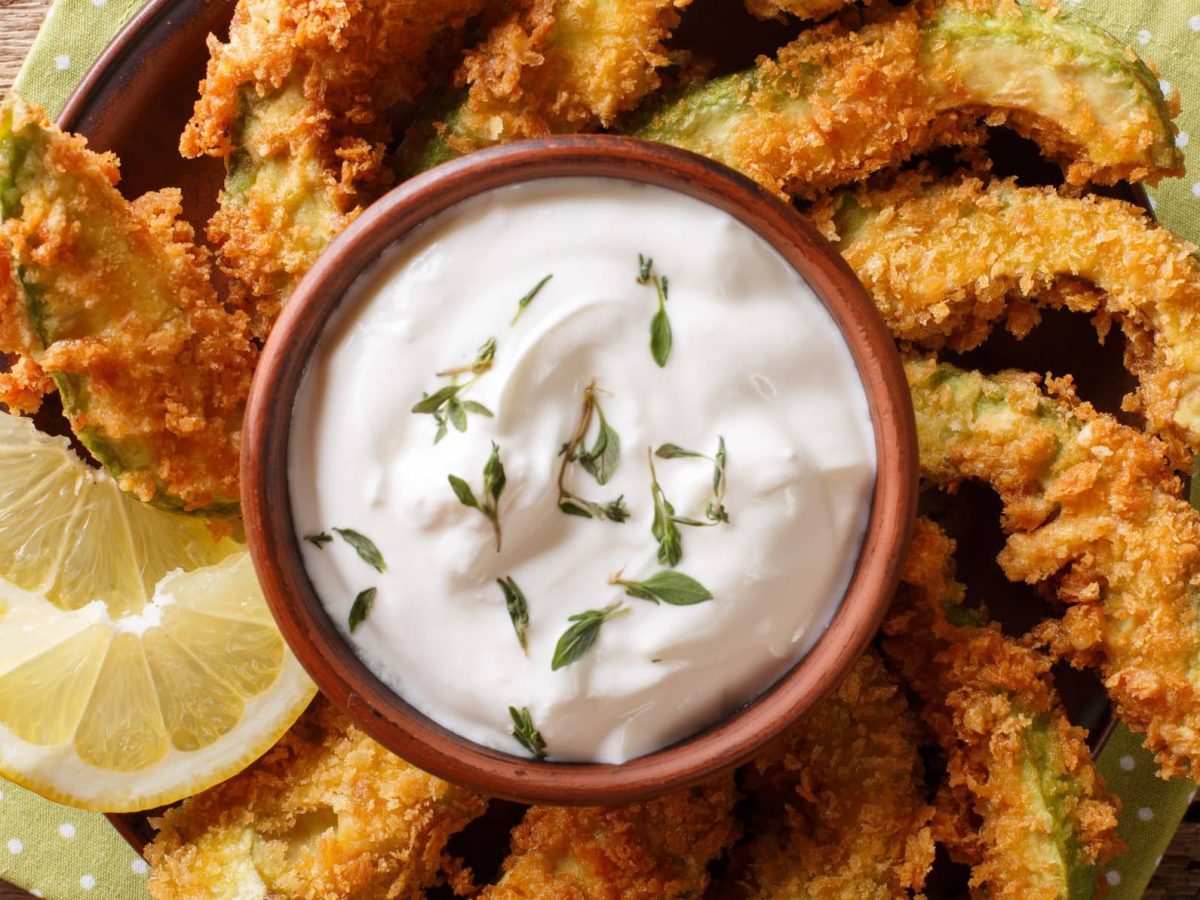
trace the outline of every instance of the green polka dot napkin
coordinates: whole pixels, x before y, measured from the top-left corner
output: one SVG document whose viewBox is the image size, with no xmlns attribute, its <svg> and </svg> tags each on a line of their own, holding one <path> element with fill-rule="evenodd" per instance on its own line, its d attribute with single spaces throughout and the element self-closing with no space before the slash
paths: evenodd
<svg viewBox="0 0 1200 900">
<path fill-rule="evenodd" d="M 145 899 L 145 866 L 101 815 L 83 813 L 48 802 L 0 780 L 0 877 L 48 898 L 104 897 L 108 900 Z M 1135 735 L 1118 726 L 1098 761 L 1107 783 L 1121 798 L 1120 834 L 1130 849 L 1102 870 L 1112 900 L 1139 899 L 1193 796 L 1195 786 L 1186 781 L 1164 782 L 1154 777 L 1155 766 Z M 1132 4 L 1126 0 L 1062 0 L 1065 7 L 1097 22 L 1160 65 L 1165 90 L 1179 92 L 1184 101 L 1179 144 L 1191 154 L 1190 135 L 1200 139 L 1200 0 L 1154 0 Z M 17 80 L 17 91 L 56 112 L 102 48 L 143 0 L 57 0 Z M 1151 192 L 1161 222 L 1200 243 L 1200 159 L 1197 155 L 1190 177 L 1168 181 Z"/>
</svg>

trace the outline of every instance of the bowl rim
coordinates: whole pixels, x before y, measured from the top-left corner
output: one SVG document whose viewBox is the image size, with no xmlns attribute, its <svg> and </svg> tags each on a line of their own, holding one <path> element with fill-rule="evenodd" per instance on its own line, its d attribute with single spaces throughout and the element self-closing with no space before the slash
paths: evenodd
<svg viewBox="0 0 1200 900">
<path fill-rule="evenodd" d="M 645 798 L 694 784 L 740 764 L 831 690 L 873 639 L 895 590 L 915 520 L 918 495 L 918 462 L 915 421 L 906 379 L 894 340 L 858 278 L 827 241 L 788 204 L 733 170 L 690 152 L 631 138 L 606 135 L 571 135 L 520 142 L 485 150 L 439 166 L 402 184 L 371 206 L 331 243 L 295 290 L 267 342 L 252 384 L 242 435 L 242 501 L 247 543 L 267 601 L 288 645 L 322 691 L 378 742 L 426 772 L 498 797 L 523 802 L 612 805 Z M 288 489 L 289 436 L 294 401 L 312 352 L 350 287 L 388 248 L 433 215 L 475 195 L 520 182 L 570 176 L 605 177 L 666 187 L 723 209 L 762 237 L 809 283 L 846 338 L 866 392 L 875 434 L 877 469 L 870 514 L 859 558 L 840 604 L 814 647 L 772 686 L 727 717 L 682 741 L 622 764 L 542 762 L 481 746 L 443 727 L 408 704 L 363 664 L 326 613 L 304 567 Z"/>
</svg>

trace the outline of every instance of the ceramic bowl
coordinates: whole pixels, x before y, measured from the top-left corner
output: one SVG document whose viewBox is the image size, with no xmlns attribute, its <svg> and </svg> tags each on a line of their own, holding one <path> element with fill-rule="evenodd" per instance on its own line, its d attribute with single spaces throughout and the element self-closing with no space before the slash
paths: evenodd
<svg viewBox="0 0 1200 900">
<path fill-rule="evenodd" d="M 637 800 L 695 783 L 742 762 L 831 690 L 872 639 L 895 589 L 915 514 L 918 490 L 915 428 L 908 390 L 894 342 L 860 283 L 828 243 L 787 204 L 729 169 L 692 154 L 659 145 L 613 136 L 571 136 L 518 143 L 471 155 L 409 180 L 369 208 L 328 248 L 288 302 L 268 342 L 254 382 L 243 434 L 243 507 L 250 550 L 268 602 L 288 643 L 322 690 L 380 743 L 424 770 L 491 795 L 527 802 L 605 805 Z M 807 281 L 841 328 L 864 384 L 875 432 L 878 466 L 871 513 L 857 565 L 839 608 L 813 649 L 769 689 L 725 719 L 673 745 L 619 765 L 541 762 L 480 746 L 444 728 L 406 703 L 365 666 L 328 616 L 307 575 L 292 515 L 288 482 L 289 436 L 294 402 L 305 368 L 326 326 L 355 280 L 389 247 L 430 217 L 479 193 L 522 182 L 562 176 L 590 176 L 653 184 L 695 197 L 725 211 L 759 234 Z"/>
</svg>

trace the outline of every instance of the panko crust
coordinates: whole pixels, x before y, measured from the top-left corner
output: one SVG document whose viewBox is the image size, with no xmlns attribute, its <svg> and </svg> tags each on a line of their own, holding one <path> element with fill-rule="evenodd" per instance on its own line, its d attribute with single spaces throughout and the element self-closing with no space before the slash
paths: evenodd
<svg viewBox="0 0 1200 900">
<path fill-rule="evenodd" d="M 227 159 L 240 150 L 239 121 L 244 111 L 245 91 L 262 99 L 284 88 L 290 82 L 300 82 L 307 107 L 296 120 L 294 140 L 321 142 L 331 171 L 336 175 L 339 154 L 359 144 L 384 142 L 392 137 L 391 115 L 404 105 L 414 103 L 424 89 L 435 44 L 482 9 L 480 0 L 299 0 L 240 0 L 234 12 L 228 43 L 209 36 L 210 59 L 193 115 L 183 133 L 180 149 L 185 157 L 215 156 Z M 351 177 L 339 187 L 352 197 L 360 178 Z"/>
<path fill-rule="evenodd" d="M 634 128 L 636 136 L 684 147 L 727 164 L 779 194 L 809 199 L 940 146 L 977 146 L 985 136 L 983 126 L 1008 124 L 1038 143 L 1044 154 L 1063 164 L 1071 183 L 1153 180 L 1183 171 L 1172 119 L 1179 107 L 1165 100 L 1151 70 L 1121 44 L 1081 20 L 1062 14 L 1054 4 L 1018 4 L 1012 0 L 921 0 L 900 10 L 881 3 L 866 12 L 851 11 L 807 32 L 753 69 L 712 80 L 666 99 Z"/>
<path fill-rule="evenodd" d="M 258 351 L 251 341 L 247 317 L 227 310 L 212 285 L 209 252 L 194 243 L 192 229 L 183 219 L 180 191 L 171 187 L 128 202 L 116 191 L 117 167 L 112 155 L 91 153 L 82 138 L 56 131 L 39 108 L 10 102 L 11 140 L 29 148 L 18 171 L 13 171 L 20 209 L 0 222 L 0 351 L 21 357 L 6 379 L 6 400 L 22 410 L 36 407 L 36 394 L 48 388 L 47 375 L 80 395 L 63 398 L 72 428 L 112 470 L 121 487 L 143 500 L 204 510 L 238 503 L 238 466 L 243 412 Z M 38 290 L 49 324 L 32 322 L 28 291 Z M 137 446 L 129 455 L 113 448 Z"/>
<path fill-rule="evenodd" d="M 330 240 L 395 180 L 386 157 L 401 115 L 418 101 L 434 68 L 456 47 L 466 22 L 486 5 L 486 0 L 243 0 L 236 6 L 228 43 L 209 38 L 210 59 L 194 113 L 181 139 L 180 151 L 189 158 L 207 154 L 225 159 L 230 170 L 218 209 L 208 226 L 208 238 L 217 247 L 220 266 L 233 281 L 234 298 L 252 312 L 257 335 L 265 337 L 288 296 Z"/>
<path fill-rule="evenodd" d="M 933 861 L 934 849 L 923 765 L 917 751 L 921 728 L 896 682 L 873 651 L 860 658 L 842 684 L 756 757 L 746 774 L 745 787 L 759 806 L 748 825 L 750 841 L 734 850 L 730 870 L 717 893 L 721 898 L 852 897 L 868 900 L 901 897 L 922 888 Z"/>
<path fill-rule="evenodd" d="M 1051 585 L 1067 607 L 1061 619 L 1045 623 L 1035 634 L 1041 642 L 1076 666 L 1098 668 L 1121 721 L 1145 735 L 1145 746 L 1154 753 L 1164 777 L 1200 774 L 1200 612 L 1193 597 L 1200 584 L 1200 515 L 1183 498 L 1163 444 L 1077 400 L 1069 379 L 1049 379 L 1044 393 L 1036 376 L 1011 371 L 987 376 L 921 357 L 904 362 L 916 411 L 922 476 L 949 490 L 965 479 L 978 480 L 995 488 L 1004 505 L 1003 526 L 1010 536 L 998 561 L 1010 581 Z"/>
<path fill-rule="evenodd" d="M 941 110 L 931 96 L 921 55 L 924 40 L 921 17 L 916 7 L 894 13 L 882 21 L 861 23 L 833 21 L 811 30 L 779 51 L 775 59 L 765 58 L 758 62 L 757 79 L 786 92 L 791 103 L 812 107 L 799 128 L 788 109 L 780 109 L 774 99 L 758 91 L 741 99 L 748 107 L 729 150 L 734 167 L 783 194 L 812 198 L 831 188 L 862 179 L 886 167 L 938 146 L 975 146 L 985 139 L 975 111 Z"/>
<path fill-rule="evenodd" d="M 516 900 L 522 898 L 545 900 L 668 900 L 701 897 L 710 881 L 706 866 L 719 857 L 740 836 L 740 826 L 732 812 L 738 797 L 731 776 L 724 776 L 699 786 L 674 792 L 652 800 L 614 808 L 532 807 L 512 834 L 511 852 L 504 864 L 502 879 L 481 894 L 488 900 Z"/>
<path fill-rule="evenodd" d="M 612 126 L 620 114 L 636 107 L 641 100 L 660 86 L 658 70 L 670 62 L 664 43 L 680 20 L 679 11 L 692 0 L 631 0 L 618 4 L 598 3 L 593 0 L 518 0 L 504 19 L 493 27 L 481 45 L 467 52 L 458 75 L 459 82 L 468 87 L 467 101 L 461 113 L 464 131 L 474 137 L 457 139 L 471 146 L 456 146 L 456 138 L 449 136 L 449 145 L 463 153 L 480 147 L 481 141 L 494 143 L 558 133 L 586 131 Z"/>
<path fill-rule="evenodd" d="M 320 697 L 279 744 L 246 771 L 151 820 L 159 834 L 144 852 L 152 867 L 148 886 L 151 896 L 163 900 L 261 896 L 331 900 L 338 898 L 423 898 L 425 889 L 440 881 L 445 845 L 451 836 L 486 811 L 487 799 L 422 772 L 375 743 Z"/>
<path fill-rule="evenodd" d="M 1154 223 L 1138 206 L 1098 196 L 1066 197 L 1052 188 L 1018 186 L 1014 180 L 933 179 L 923 174 L 908 174 L 889 187 L 861 189 L 820 204 L 813 214 L 824 232 L 837 236 L 839 251 L 862 280 L 896 338 L 926 349 L 970 350 L 983 342 L 996 322 L 1007 318 L 1009 329 L 1022 336 L 1036 324 L 1038 307 L 1062 308 L 1098 315 L 1102 329 L 1115 320 L 1128 335 L 1126 361 L 1139 380 L 1138 392 L 1126 399 L 1125 408 L 1143 413 L 1151 430 L 1169 442 L 1177 465 L 1188 465 L 1200 446 L 1200 258 L 1196 246 Z"/>
<path fill-rule="evenodd" d="M 921 702 L 920 714 L 947 759 L 947 771 L 939 793 L 933 833 L 957 861 L 972 865 L 971 885 L 981 896 L 1002 898 L 1060 897 L 1064 900 L 1097 887 L 1097 864 L 1115 857 L 1123 847 L 1116 833 L 1119 800 L 1109 795 L 1094 764 L 1083 730 L 1070 724 L 1050 677 L 1051 657 L 1006 636 L 980 612 L 964 607 L 964 588 L 953 579 L 954 544 L 932 521 L 919 519 L 905 565 L 902 588 L 884 626 L 884 649 Z M 952 612 L 962 624 L 951 622 Z"/>
</svg>

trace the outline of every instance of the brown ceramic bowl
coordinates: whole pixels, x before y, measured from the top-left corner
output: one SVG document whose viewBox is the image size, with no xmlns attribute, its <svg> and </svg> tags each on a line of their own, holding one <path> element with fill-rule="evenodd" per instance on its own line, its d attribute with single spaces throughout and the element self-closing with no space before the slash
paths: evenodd
<svg viewBox="0 0 1200 900">
<path fill-rule="evenodd" d="M 529 802 L 615 805 L 685 786 L 742 762 L 829 691 L 872 639 L 895 588 L 915 513 L 918 492 L 915 429 L 908 390 L 894 342 L 864 290 L 840 257 L 794 210 L 733 171 L 692 154 L 631 139 L 603 136 L 573 136 L 520 143 L 469 156 L 409 181 L 366 211 L 322 256 L 290 300 L 267 345 L 252 388 L 243 441 L 243 506 L 250 548 L 262 586 L 284 636 L 323 692 L 385 746 L 428 772 L 495 796 Z M 293 403 L 304 371 L 325 326 L 353 281 L 387 248 L 431 216 L 471 196 L 514 183 L 559 176 L 598 176 L 659 185 L 705 201 L 733 215 L 771 244 L 813 288 L 841 327 L 864 383 L 875 430 L 878 466 L 872 511 L 857 567 L 839 609 L 815 647 L 771 688 L 726 719 L 674 745 L 620 765 L 538 762 L 480 746 L 438 725 L 406 703 L 362 663 L 328 617 L 305 571 L 291 511 L 288 480 L 289 435 Z"/>
</svg>

